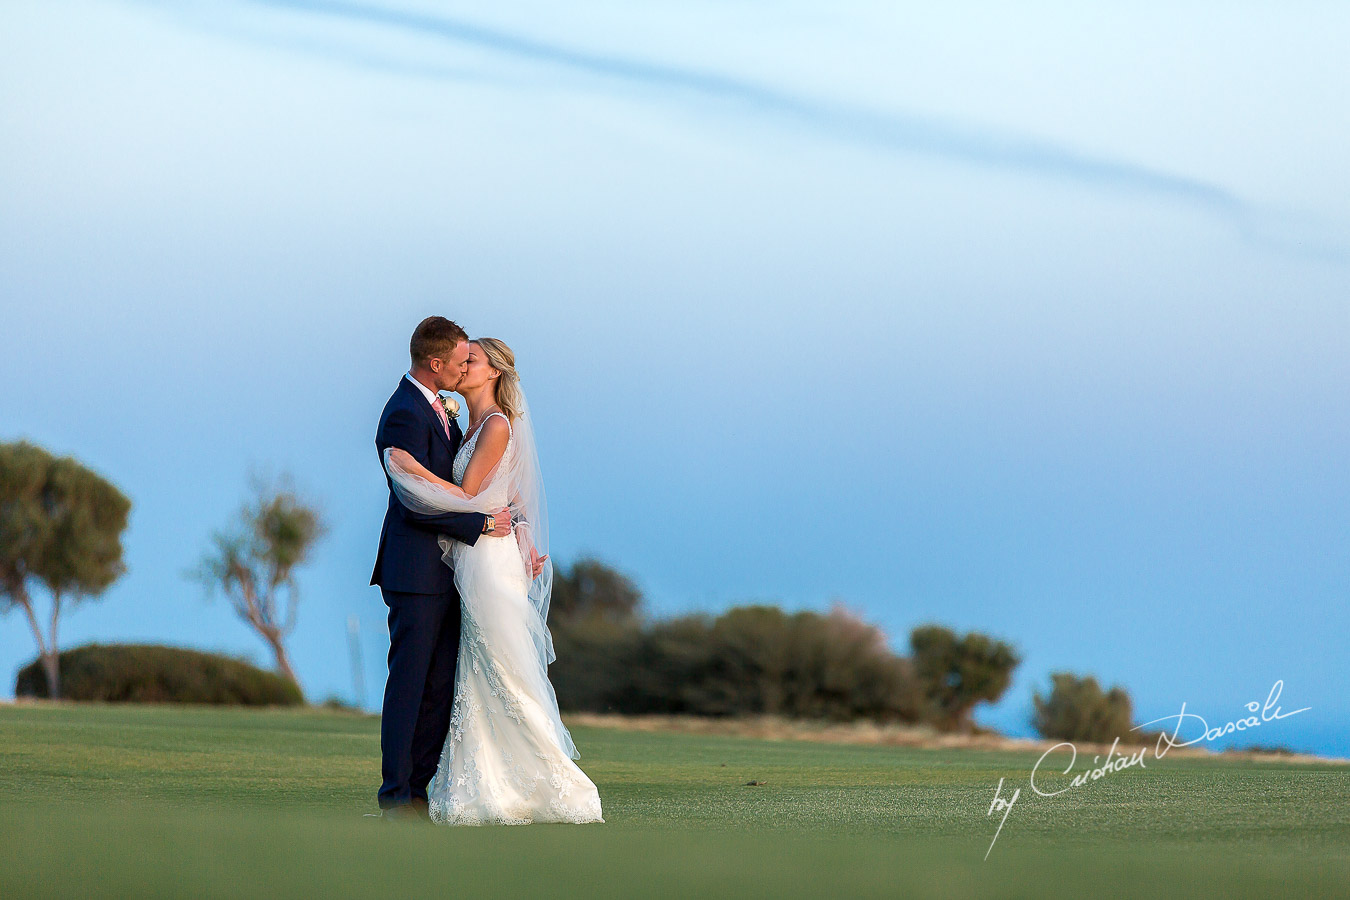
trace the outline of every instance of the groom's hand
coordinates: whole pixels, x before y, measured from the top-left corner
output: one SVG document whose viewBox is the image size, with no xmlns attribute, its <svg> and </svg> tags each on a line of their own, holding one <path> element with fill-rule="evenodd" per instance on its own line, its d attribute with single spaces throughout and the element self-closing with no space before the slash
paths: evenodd
<svg viewBox="0 0 1350 900">
<path fill-rule="evenodd" d="M 494 520 L 494 528 L 489 534 L 495 537 L 503 537 L 511 533 L 511 523 L 510 510 L 505 508 L 492 513 Z"/>
</svg>

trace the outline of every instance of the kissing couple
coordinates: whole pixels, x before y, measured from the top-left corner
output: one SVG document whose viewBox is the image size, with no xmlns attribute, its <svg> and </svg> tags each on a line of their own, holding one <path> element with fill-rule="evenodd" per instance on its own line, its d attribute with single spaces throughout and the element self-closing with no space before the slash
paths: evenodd
<svg viewBox="0 0 1350 900">
<path fill-rule="evenodd" d="M 435 315 L 417 325 L 410 342 L 411 367 L 383 409 L 375 440 L 390 491 L 371 584 L 379 586 L 388 611 L 390 646 L 381 725 L 382 780 L 377 798 L 385 820 L 428 817 L 438 824 L 603 823 L 597 787 L 574 762 L 580 755 L 561 719 L 546 666 L 556 658 L 546 622 L 552 587 L 545 499 L 531 419 L 511 348 L 492 337 L 470 340 L 461 326 Z M 459 403 L 442 392 L 458 392 L 468 412 L 467 434 L 458 426 Z"/>
</svg>

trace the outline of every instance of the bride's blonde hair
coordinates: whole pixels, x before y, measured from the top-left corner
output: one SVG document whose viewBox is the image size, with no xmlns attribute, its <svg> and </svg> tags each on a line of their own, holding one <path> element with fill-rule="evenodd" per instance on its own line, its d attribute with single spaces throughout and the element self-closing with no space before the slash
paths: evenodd
<svg viewBox="0 0 1350 900">
<path fill-rule="evenodd" d="M 517 371 L 516 372 L 514 351 L 501 340 L 493 338 L 476 338 L 472 342 L 482 350 L 489 364 L 500 373 L 494 388 L 494 399 L 503 412 L 513 421 L 517 419 L 523 410 L 523 396 Z"/>
</svg>

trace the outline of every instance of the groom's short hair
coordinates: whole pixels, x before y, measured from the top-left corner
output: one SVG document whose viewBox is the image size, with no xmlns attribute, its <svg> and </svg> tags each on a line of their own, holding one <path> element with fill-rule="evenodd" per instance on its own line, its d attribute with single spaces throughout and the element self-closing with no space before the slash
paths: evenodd
<svg viewBox="0 0 1350 900">
<path fill-rule="evenodd" d="M 423 320 L 414 331 L 410 343 L 410 356 L 414 365 L 424 364 L 434 358 L 447 358 L 458 343 L 468 340 L 467 333 L 453 321 L 440 316 L 432 316 Z"/>
</svg>

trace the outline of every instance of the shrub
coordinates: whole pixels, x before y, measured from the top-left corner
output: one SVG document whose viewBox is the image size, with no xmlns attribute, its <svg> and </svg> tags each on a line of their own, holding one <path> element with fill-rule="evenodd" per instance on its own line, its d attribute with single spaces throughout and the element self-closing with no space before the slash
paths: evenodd
<svg viewBox="0 0 1350 900">
<path fill-rule="evenodd" d="M 715 716 L 725 715 L 736 711 L 724 683 L 718 676 L 719 661 L 711 640 L 711 620 L 706 614 L 696 613 L 658 621 L 643 632 L 629 677 L 629 690 L 619 696 L 627 703 L 626 713 L 680 713 Z"/>
<path fill-rule="evenodd" d="M 1131 733 L 1132 717 L 1132 704 L 1125 690 L 1115 685 L 1105 694 L 1093 676 L 1080 678 L 1070 673 L 1061 672 L 1051 675 L 1053 687 L 1048 698 L 1043 698 L 1038 690 L 1032 699 L 1035 709 L 1032 724 L 1043 737 L 1071 741 L 1113 742 L 1116 737 L 1126 740 L 1139 739 L 1138 735 Z"/>
<path fill-rule="evenodd" d="M 844 720 L 867 718 L 879 721 L 917 721 L 921 712 L 920 693 L 909 662 L 888 650 L 884 634 L 838 604 L 826 615 L 808 610 L 789 614 L 775 606 L 749 606 L 730 609 L 711 623 L 710 646 L 717 663 L 710 672 L 729 713 L 764 713 L 796 718 Z"/>
<path fill-rule="evenodd" d="M 295 683 L 275 673 L 265 671 L 241 660 L 195 650 L 155 645 L 109 645 L 91 644 L 60 653 L 63 697 L 73 700 L 112 702 L 167 702 L 233 705 L 298 705 L 304 701 Z M 19 671 L 15 689 L 16 696 L 48 697 L 46 678 L 37 659 Z"/>
<path fill-rule="evenodd" d="M 922 707 L 918 685 L 908 661 L 890 652 L 880 631 L 838 607 L 826 616 L 815 612 L 787 613 L 775 606 L 734 607 L 716 618 L 698 613 L 660 620 L 644 627 L 594 620 L 560 623 L 553 631 L 558 658 L 549 671 L 562 709 L 638 713 L 669 713 L 720 716 L 771 714 L 788 717 L 846 720 L 862 717 L 883 721 L 917 721 Z"/>
<path fill-rule="evenodd" d="M 548 672 L 562 710 L 630 714 L 658 713 L 721 716 L 768 714 L 791 718 L 843 720 L 866 718 L 882 722 L 919 722 L 927 713 L 926 697 L 912 661 L 892 652 L 882 631 L 838 604 L 827 614 L 810 611 L 789 613 L 773 605 L 748 605 L 731 608 L 717 617 L 699 613 L 647 621 L 642 615 L 642 594 L 631 579 L 594 558 L 584 558 L 556 573 L 549 622 L 557 657 Z"/>
<path fill-rule="evenodd" d="M 617 712 L 627 707 L 628 680 L 632 672 L 641 634 L 637 626 L 620 624 L 604 619 L 594 619 L 583 622 L 565 620 L 549 624 L 557 657 L 549 667 L 548 673 L 561 709 L 600 712 Z"/>
</svg>

